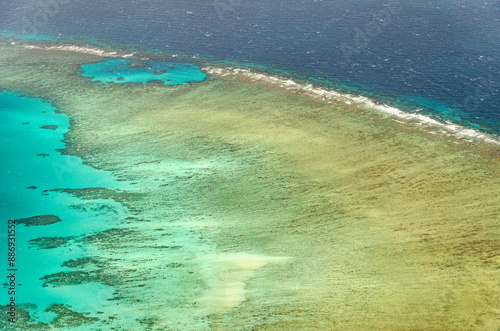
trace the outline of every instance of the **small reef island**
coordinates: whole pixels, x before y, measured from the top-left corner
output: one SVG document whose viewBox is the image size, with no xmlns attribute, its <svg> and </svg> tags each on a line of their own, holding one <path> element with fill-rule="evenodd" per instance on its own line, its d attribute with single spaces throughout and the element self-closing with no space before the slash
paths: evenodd
<svg viewBox="0 0 500 331">
<path fill-rule="evenodd" d="M 395 110 L 381 111 L 384 105 L 262 73 L 174 59 L 92 51 L 81 47 L 50 47 L 0 43 L 0 95 L 8 122 L 32 148 L 16 157 L 27 159 L 17 168 L 36 163 L 39 175 L 25 175 L 15 194 L 24 205 L 8 214 L 17 219 L 19 278 L 15 325 L 9 322 L 6 292 L 2 294 L 0 330 L 389 330 L 497 330 L 500 304 L 499 266 L 500 146 L 496 135 L 472 134 L 415 116 L 406 118 Z M 25 105 L 23 112 L 12 110 L 17 105 Z"/>
</svg>

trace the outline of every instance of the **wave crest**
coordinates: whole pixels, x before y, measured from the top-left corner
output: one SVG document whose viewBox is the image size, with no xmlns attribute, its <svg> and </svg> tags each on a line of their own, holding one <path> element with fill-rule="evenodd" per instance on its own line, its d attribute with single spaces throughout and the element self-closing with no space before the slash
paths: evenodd
<svg viewBox="0 0 500 331">
<path fill-rule="evenodd" d="M 120 54 L 116 52 L 109 52 L 96 48 L 84 47 L 73 45 L 48 46 L 47 46 L 24 45 L 24 47 L 32 49 L 55 50 L 69 51 L 73 52 L 82 53 L 100 56 L 105 57 L 111 57 L 128 58 L 135 57 L 135 53 L 125 54 Z"/>
<path fill-rule="evenodd" d="M 430 133 L 437 133 L 431 130 L 437 130 L 441 133 L 447 136 L 453 136 L 471 143 L 475 140 L 480 140 L 489 143 L 500 145 L 500 140 L 497 136 L 485 133 L 454 123 L 448 121 L 442 122 L 431 117 L 425 115 L 407 112 L 385 104 L 378 103 L 368 97 L 346 93 L 319 87 L 309 84 L 298 83 L 292 79 L 269 75 L 246 69 L 227 67 L 224 68 L 209 66 L 203 68 L 203 71 L 211 75 L 221 77 L 242 77 L 251 81 L 262 82 L 276 86 L 283 89 L 322 100 L 329 103 L 338 102 L 344 103 L 350 105 L 355 104 L 378 112 L 390 116 L 394 120 L 403 124 L 415 123 L 419 126 L 425 127 L 431 129 Z"/>
</svg>

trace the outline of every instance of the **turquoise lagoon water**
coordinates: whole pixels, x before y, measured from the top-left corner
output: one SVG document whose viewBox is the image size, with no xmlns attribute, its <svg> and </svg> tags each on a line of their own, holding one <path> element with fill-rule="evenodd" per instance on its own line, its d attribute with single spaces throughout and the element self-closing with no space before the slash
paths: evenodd
<svg viewBox="0 0 500 331">
<path fill-rule="evenodd" d="M 56 314 L 45 312 L 46 308 L 55 303 L 65 304 L 77 311 L 84 311 L 95 313 L 101 301 L 112 296 L 113 289 L 98 283 L 67 286 L 43 287 L 43 276 L 70 270 L 60 266 L 63 262 L 88 255 L 88 248 L 71 242 L 64 246 L 51 249 L 41 249 L 31 244 L 30 240 L 42 237 L 63 237 L 90 234 L 113 227 L 126 212 L 123 206 L 113 200 L 82 200 L 62 192 L 55 192 L 50 190 L 68 188 L 77 189 L 93 187 L 119 188 L 126 185 L 117 181 L 112 174 L 83 165 L 81 159 L 73 156 L 63 155 L 57 150 L 65 147 L 63 138 L 69 127 L 69 120 L 67 116 L 57 113 L 52 105 L 39 99 L 26 97 L 16 93 L 4 91 L 0 93 L 0 151 L 2 158 L 0 165 L 1 182 L 0 187 L 0 213 L 3 226 L 0 232 L 1 242 L 6 243 L 7 223 L 8 219 L 17 219 L 41 215 L 56 215 L 63 221 L 51 225 L 35 226 L 16 225 L 16 257 L 17 279 L 16 301 L 18 305 L 28 309 L 33 318 L 38 321 L 50 322 Z M 7 248 L 5 244 L 0 246 L 0 264 L 4 271 L 7 267 Z M 5 305 L 9 299 L 5 282 L 0 290 L 0 304 Z"/>
<path fill-rule="evenodd" d="M 35 226 L 16 225 L 16 261 L 17 275 L 16 304 L 29 311 L 35 322 L 51 322 L 57 315 L 44 310 L 54 304 L 64 304 L 76 311 L 96 314 L 101 304 L 112 297 L 113 288 L 97 283 L 62 286 L 44 286 L 43 277 L 65 271 L 75 271 L 61 265 L 66 261 L 92 255 L 91 248 L 71 240 L 65 246 L 49 249 L 44 249 L 32 244 L 31 240 L 44 237 L 77 237 L 103 231 L 117 225 L 127 214 L 127 209 L 116 201 L 102 199 L 84 200 L 54 189 L 80 189 L 101 187 L 111 189 L 126 189 L 128 184 L 119 181 L 110 173 L 84 165 L 79 157 L 61 154 L 60 150 L 65 148 L 64 135 L 69 129 L 69 117 L 58 113 L 49 102 L 4 90 L 0 95 L 0 151 L 3 161 L 0 165 L 1 182 L 0 187 L 0 212 L 3 229 L 0 233 L 0 242 L 6 243 L 8 220 L 44 215 L 55 215 L 63 221 L 49 225 Z M 206 79 L 206 75 L 196 66 L 192 64 L 119 58 L 82 66 L 84 77 L 93 77 L 92 81 L 107 83 L 143 83 L 158 79 L 165 85 L 178 85 Z M 7 245 L 1 245 L 0 250 L 0 267 L 7 271 Z M 0 306 L 9 303 L 8 286 L 4 283 L 0 292 Z"/>
<path fill-rule="evenodd" d="M 0 37 L 4 37 L 18 39 L 22 40 L 37 41 L 51 41 L 56 40 L 59 38 L 50 35 L 36 34 L 18 34 L 3 30 L 4 31 L 0 31 Z"/>
<path fill-rule="evenodd" d="M 189 82 L 202 81 L 206 78 L 206 74 L 201 71 L 197 66 L 191 64 L 159 61 L 155 61 L 131 59 L 111 59 L 103 62 L 82 65 L 83 73 L 83 77 L 91 77 L 93 81 L 97 81 L 107 83 L 145 83 L 153 81 L 160 81 L 165 85 L 180 85 Z"/>
</svg>

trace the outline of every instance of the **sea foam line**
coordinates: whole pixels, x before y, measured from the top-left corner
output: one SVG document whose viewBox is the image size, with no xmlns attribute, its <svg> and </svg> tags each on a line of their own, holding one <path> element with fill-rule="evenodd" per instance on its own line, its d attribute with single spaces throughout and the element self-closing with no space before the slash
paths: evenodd
<svg viewBox="0 0 500 331">
<path fill-rule="evenodd" d="M 414 121 L 421 126 L 433 127 L 441 130 L 440 132 L 448 136 L 454 136 L 460 139 L 464 139 L 468 142 L 473 142 L 473 139 L 478 139 L 488 143 L 500 145 L 500 139 L 493 135 L 486 134 L 448 121 L 444 123 L 425 115 L 406 112 L 394 107 L 378 103 L 364 96 L 350 94 L 313 86 L 312 84 L 306 84 L 298 83 L 294 80 L 260 73 L 247 69 L 227 67 L 224 68 L 208 66 L 201 69 L 211 75 L 223 77 L 230 76 L 241 76 L 254 81 L 266 82 L 287 90 L 321 99 L 329 103 L 336 102 L 342 102 L 349 105 L 355 104 L 367 107 L 397 118 L 407 121 Z M 109 52 L 96 48 L 83 47 L 74 45 L 46 46 L 25 45 L 23 47 L 34 49 L 69 51 L 107 57 L 136 58 L 147 59 L 149 58 L 139 57 L 133 53 L 127 54 L 120 54 L 116 52 Z"/>
<path fill-rule="evenodd" d="M 96 48 L 91 48 L 72 45 L 48 46 L 23 45 L 24 47 L 32 49 L 55 50 L 69 51 L 73 52 L 82 53 L 100 56 L 105 57 L 111 57 L 130 58 L 135 57 L 135 53 L 125 54 L 120 54 L 116 52 L 107 52 L 103 50 Z"/>
<path fill-rule="evenodd" d="M 415 122 L 420 126 L 433 127 L 441 130 L 440 132 L 448 136 L 454 136 L 460 139 L 464 139 L 468 142 L 473 142 L 473 139 L 479 139 L 485 142 L 500 145 L 500 139 L 493 135 L 483 133 L 448 121 L 442 122 L 425 115 L 406 112 L 394 107 L 384 104 L 377 103 L 367 97 L 345 93 L 318 87 L 308 84 L 299 83 L 291 79 L 259 73 L 246 69 L 227 67 L 223 68 L 208 66 L 203 68 L 203 71 L 213 76 L 226 77 L 230 76 L 237 77 L 243 77 L 253 81 L 259 81 L 274 85 L 284 89 L 323 100 L 329 103 L 336 102 L 342 102 L 349 105 L 355 104 L 376 110 L 392 117 L 405 120 L 403 123 Z"/>
</svg>

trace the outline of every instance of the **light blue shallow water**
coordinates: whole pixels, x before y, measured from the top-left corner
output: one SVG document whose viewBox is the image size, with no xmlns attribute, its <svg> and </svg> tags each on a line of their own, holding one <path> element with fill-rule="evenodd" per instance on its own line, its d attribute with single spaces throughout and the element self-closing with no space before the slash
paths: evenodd
<svg viewBox="0 0 500 331">
<path fill-rule="evenodd" d="M 60 188 L 83 188 L 96 187 L 119 188 L 124 186 L 112 174 L 83 165 L 81 159 L 73 156 L 63 155 L 55 149 L 64 148 L 63 136 L 69 127 L 69 121 L 67 116 L 55 113 L 55 108 L 48 103 L 41 100 L 22 96 L 11 92 L 0 92 L 0 151 L 2 158 L 0 165 L 0 211 L 2 228 L 0 232 L 0 268 L 7 271 L 7 220 L 41 215 L 56 215 L 63 221 L 54 224 L 41 226 L 27 226 L 18 224 L 16 230 L 16 256 L 17 280 L 16 301 L 18 305 L 31 304 L 30 313 L 37 321 L 49 322 L 56 315 L 43 311 L 53 303 L 62 303 L 81 311 L 95 312 L 99 306 L 99 302 L 111 296 L 113 290 L 101 284 L 93 283 L 74 286 L 44 287 L 41 277 L 70 269 L 61 267 L 62 262 L 85 256 L 88 250 L 85 246 L 72 243 L 55 249 L 40 249 L 29 244 L 30 240 L 42 237 L 63 237 L 90 234 L 113 227 L 126 213 L 125 208 L 118 203 L 111 200 L 82 200 L 61 192 L 45 191 Z M 0 289 L 0 305 L 8 304 L 9 297 L 5 282 Z M 52 127 L 41 128 L 48 125 Z"/>
<path fill-rule="evenodd" d="M 202 81 L 206 78 L 206 74 L 201 71 L 197 66 L 186 63 L 180 63 L 157 61 L 121 59 L 112 59 L 102 62 L 82 65 L 83 73 L 83 77 L 91 77 L 93 81 L 97 81 L 107 83 L 145 83 L 156 80 L 162 81 L 164 85 L 179 85 L 195 81 Z"/>
</svg>

